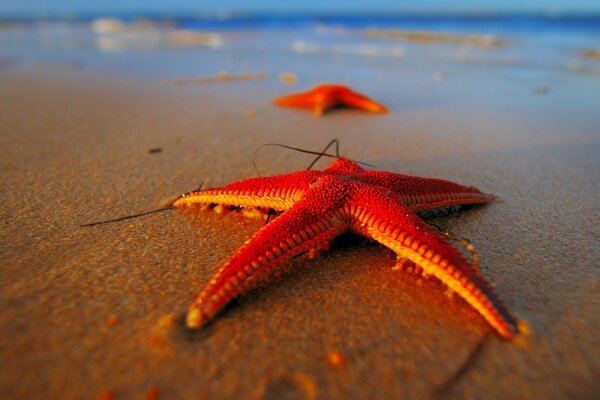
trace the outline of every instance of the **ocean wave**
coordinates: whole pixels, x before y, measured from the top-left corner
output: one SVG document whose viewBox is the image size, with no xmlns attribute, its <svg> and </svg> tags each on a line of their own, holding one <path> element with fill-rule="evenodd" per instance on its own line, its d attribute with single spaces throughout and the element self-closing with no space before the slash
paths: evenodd
<svg viewBox="0 0 600 400">
<path fill-rule="evenodd" d="M 492 35 L 464 34 L 455 34 L 439 32 L 417 31 L 395 30 L 367 29 L 362 32 L 366 37 L 408 41 L 413 43 L 426 44 L 439 43 L 462 44 L 483 48 L 499 48 L 507 45 L 508 41 Z"/>
</svg>

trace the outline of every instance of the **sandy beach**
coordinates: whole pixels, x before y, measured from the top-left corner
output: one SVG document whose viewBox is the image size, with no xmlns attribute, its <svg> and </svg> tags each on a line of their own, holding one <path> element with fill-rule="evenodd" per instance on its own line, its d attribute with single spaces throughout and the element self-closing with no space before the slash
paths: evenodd
<svg viewBox="0 0 600 400">
<path fill-rule="evenodd" d="M 598 115 L 600 79 L 577 73 L 526 79 L 461 65 L 444 65 L 442 78 L 436 67 L 417 71 L 409 63 L 392 76 L 382 73 L 367 81 L 325 72 L 386 105 L 391 111 L 383 117 L 343 108 L 318 119 L 305 111 L 273 107 L 272 98 L 311 87 L 315 72 L 289 71 L 301 77 L 297 85 L 284 84 L 269 70 L 264 79 L 210 84 L 178 84 L 175 79 L 147 79 L 95 74 L 75 65 L 0 63 L 0 221 L 0 397 L 5 399 L 164 398 L 332 399 L 337 398 L 452 398 L 591 399 L 600 395 L 600 272 L 599 268 L 600 122 Z M 272 142 L 318 150 L 334 137 L 340 140 L 343 155 L 375 165 L 378 169 L 447 179 L 476 187 L 498 198 L 490 205 L 465 209 L 430 220 L 475 244 L 483 273 L 512 312 L 527 323 L 532 333 L 507 342 L 498 337 L 478 314 L 457 297 L 448 297 L 440 283 L 393 270 L 395 255 L 384 247 L 352 237 L 340 240 L 320 258 L 290 262 L 291 270 L 279 279 L 240 298 L 207 328 L 194 334 L 183 328 L 183 312 L 227 257 L 265 223 L 236 213 L 198 212 L 190 215 L 171 211 L 96 227 L 80 227 L 85 223 L 149 210 L 200 185 L 215 186 L 257 175 L 252 164 L 255 148 Z M 257 154 L 257 165 L 264 176 L 306 168 L 313 156 L 269 147 Z"/>
</svg>

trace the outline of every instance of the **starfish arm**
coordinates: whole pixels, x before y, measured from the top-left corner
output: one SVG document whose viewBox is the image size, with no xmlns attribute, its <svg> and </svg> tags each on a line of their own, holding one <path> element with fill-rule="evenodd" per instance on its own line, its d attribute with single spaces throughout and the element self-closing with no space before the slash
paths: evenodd
<svg viewBox="0 0 600 400">
<path fill-rule="evenodd" d="M 310 108 L 315 115 L 319 116 L 332 107 L 338 102 L 337 96 L 333 95 L 331 91 L 316 90 L 312 90 L 308 92 L 288 95 L 280 97 L 274 100 L 275 105 L 286 107 L 295 107 Z"/>
<path fill-rule="evenodd" d="M 302 171 L 293 173 L 270 177 L 252 178 L 229 184 L 223 187 L 190 192 L 179 197 L 171 204 L 175 208 L 190 207 L 196 205 L 216 204 L 240 207 L 256 207 L 283 211 L 291 207 L 302 195 L 308 188 L 311 182 L 315 181 L 321 173 L 317 171 Z"/>
<path fill-rule="evenodd" d="M 462 185 L 449 181 L 441 179 L 429 178 L 379 171 L 365 171 L 360 178 L 366 183 L 384 187 L 397 193 L 402 198 L 402 202 L 413 211 L 420 211 L 456 205 L 479 204 L 486 204 L 492 201 L 493 196 L 483 193 L 475 188 Z"/>
<path fill-rule="evenodd" d="M 387 113 L 388 109 L 384 105 L 380 104 L 365 96 L 349 90 L 340 93 L 340 101 L 347 106 L 359 108 L 367 111 L 373 113 Z"/>
<path fill-rule="evenodd" d="M 322 207 L 324 203 L 323 192 L 313 190 L 291 208 L 270 223 L 266 225 L 242 246 L 222 267 L 189 308 L 186 323 L 191 328 L 200 328 L 212 318 L 232 299 L 242 293 L 264 282 L 283 269 L 284 262 L 302 253 L 327 246 L 330 241 L 349 227 L 340 207 Z"/>
<path fill-rule="evenodd" d="M 414 176 L 389 172 L 365 170 L 354 161 L 342 158 L 338 158 L 323 172 L 335 175 L 341 175 L 352 174 L 356 180 L 372 185 L 384 187 L 395 192 L 401 196 L 403 203 L 413 211 L 419 211 L 455 205 L 478 204 L 487 204 L 492 200 L 493 196 L 482 193 L 478 189 L 458 184 L 447 180 Z"/>
<path fill-rule="evenodd" d="M 282 96 L 272 100 L 275 105 L 286 107 L 312 107 L 314 103 L 313 97 L 307 94 L 304 93 L 300 94 L 294 94 Z"/>
<path fill-rule="evenodd" d="M 516 335 L 518 331 L 515 320 L 500 301 L 490 286 L 474 269 L 460 253 L 405 206 L 401 197 L 389 190 L 364 184 L 364 189 L 357 193 L 344 209 L 353 219 L 353 229 L 362 234 L 375 240 L 396 252 L 399 257 L 410 260 L 422 268 L 424 273 L 433 275 L 455 292 L 483 316 L 486 321 L 504 338 L 509 339 Z"/>
</svg>

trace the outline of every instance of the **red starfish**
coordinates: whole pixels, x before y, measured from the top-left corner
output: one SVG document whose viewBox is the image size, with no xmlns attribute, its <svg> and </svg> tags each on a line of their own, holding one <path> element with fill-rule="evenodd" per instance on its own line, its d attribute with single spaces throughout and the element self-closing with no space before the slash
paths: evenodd
<svg viewBox="0 0 600 400">
<path fill-rule="evenodd" d="M 435 276 L 479 312 L 486 321 L 504 338 L 511 338 L 518 333 L 516 322 L 478 271 L 444 238 L 414 214 L 414 211 L 457 205 L 489 203 L 491 197 L 474 188 L 439 179 L 418 177 L 381 171 L 367 171 L 349 159 L 339 158 L 323 171 L 300 171 L 277 176 L 247 179 L 218 188 L 196 191 L 183 195 L 174 201 L 172 207 L 180 208 L 204 204 L 219 204 L 231 206 L 271 209 L 283 213 L 260 230 L 230 257 L 189 308 L 186 323 L 191 328 L 200 328 L 216 315 L 230 300 L 258 284 L 266 281 L 281 268 L 283 263 L 295 256 L 326 248 L 333 238 L 349 230 L 373 239 L 396 252 L 400 261 L 408 260 L 422 268 L 424 274 Z"/>
<path fill-rule="evenodd" d="M 361 94 L 355 92 L 343 85 L 331 84 L 322 84 L 306 92 L 288 95 L 275 99 L 274 104 L 281 106 L 310 108 L 316 116 L 320 116 L 326 111 L 337 106 L 344 106 L 353 107 L 365 110 L 372 113 L 385 113 L 388 111 L 386 107 Z"/>
</svg>

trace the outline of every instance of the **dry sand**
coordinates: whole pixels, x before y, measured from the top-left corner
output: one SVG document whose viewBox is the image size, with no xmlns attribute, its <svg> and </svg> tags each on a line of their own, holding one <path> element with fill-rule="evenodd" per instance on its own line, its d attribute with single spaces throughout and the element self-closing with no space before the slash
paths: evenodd
<svg viewBox="0 0 600 400">
<path fill-rule="evenodd" d="M 170 82 L 135 82 L 89 76 L 77 71 L 17 70 L 6 66 L 0 73 L 0 222 L 0 398 L 270 398 L 566 398 L 593 398 L 600 394 L 600 289 L 599 276 L 600 120 L 597 113 L 597 89 L 574 75 L 541 97 L 516 84 L 477 102 L 470 98 L 436 99 L 427 88 L 381 88 L 365 93 L 391 108 L 387 116 L 374 116 L 351 110 L 340 110 L 319 119 L 304 111 L 273 108 L 271 99 L 290 90 L 276 80 L 229 83 L 225 85 L 178 86 Z M 271 141 L 318 150 L 333 137 L 340 139 L 345 154 L 387 170 L 451 179 L 496 194 L 500 199 L 489 206 L 465 210 L 441 220 L 453 233 L 471 239 L 480 254 L 482 270 L 509 308 L 530 325 L 533 335 L 510 342 L 499 339 L 465 302 L 447 297 L 439 284 L 391 270 L 395 256 L 385 248 L 354 239 L 342 240 L 332 251 L 317 259 L 293 262 L 293 270 L 274 282 L 243 297 L 203 332 L 191 334 L 181 327 L 182 312 L 224 260 L 264 223 L 235 213 L 203 212 L 193 216 L 169 212 L 87 229 L 78 224 L 146 210 L 205 181 L 214 186 L 254 175 L 251 156 L 258 146 Z M 258 163 L 263 174 L 277 174 L 305 167 L 312 158 L 277 148 L 259 153 Z"/>
</svg>

